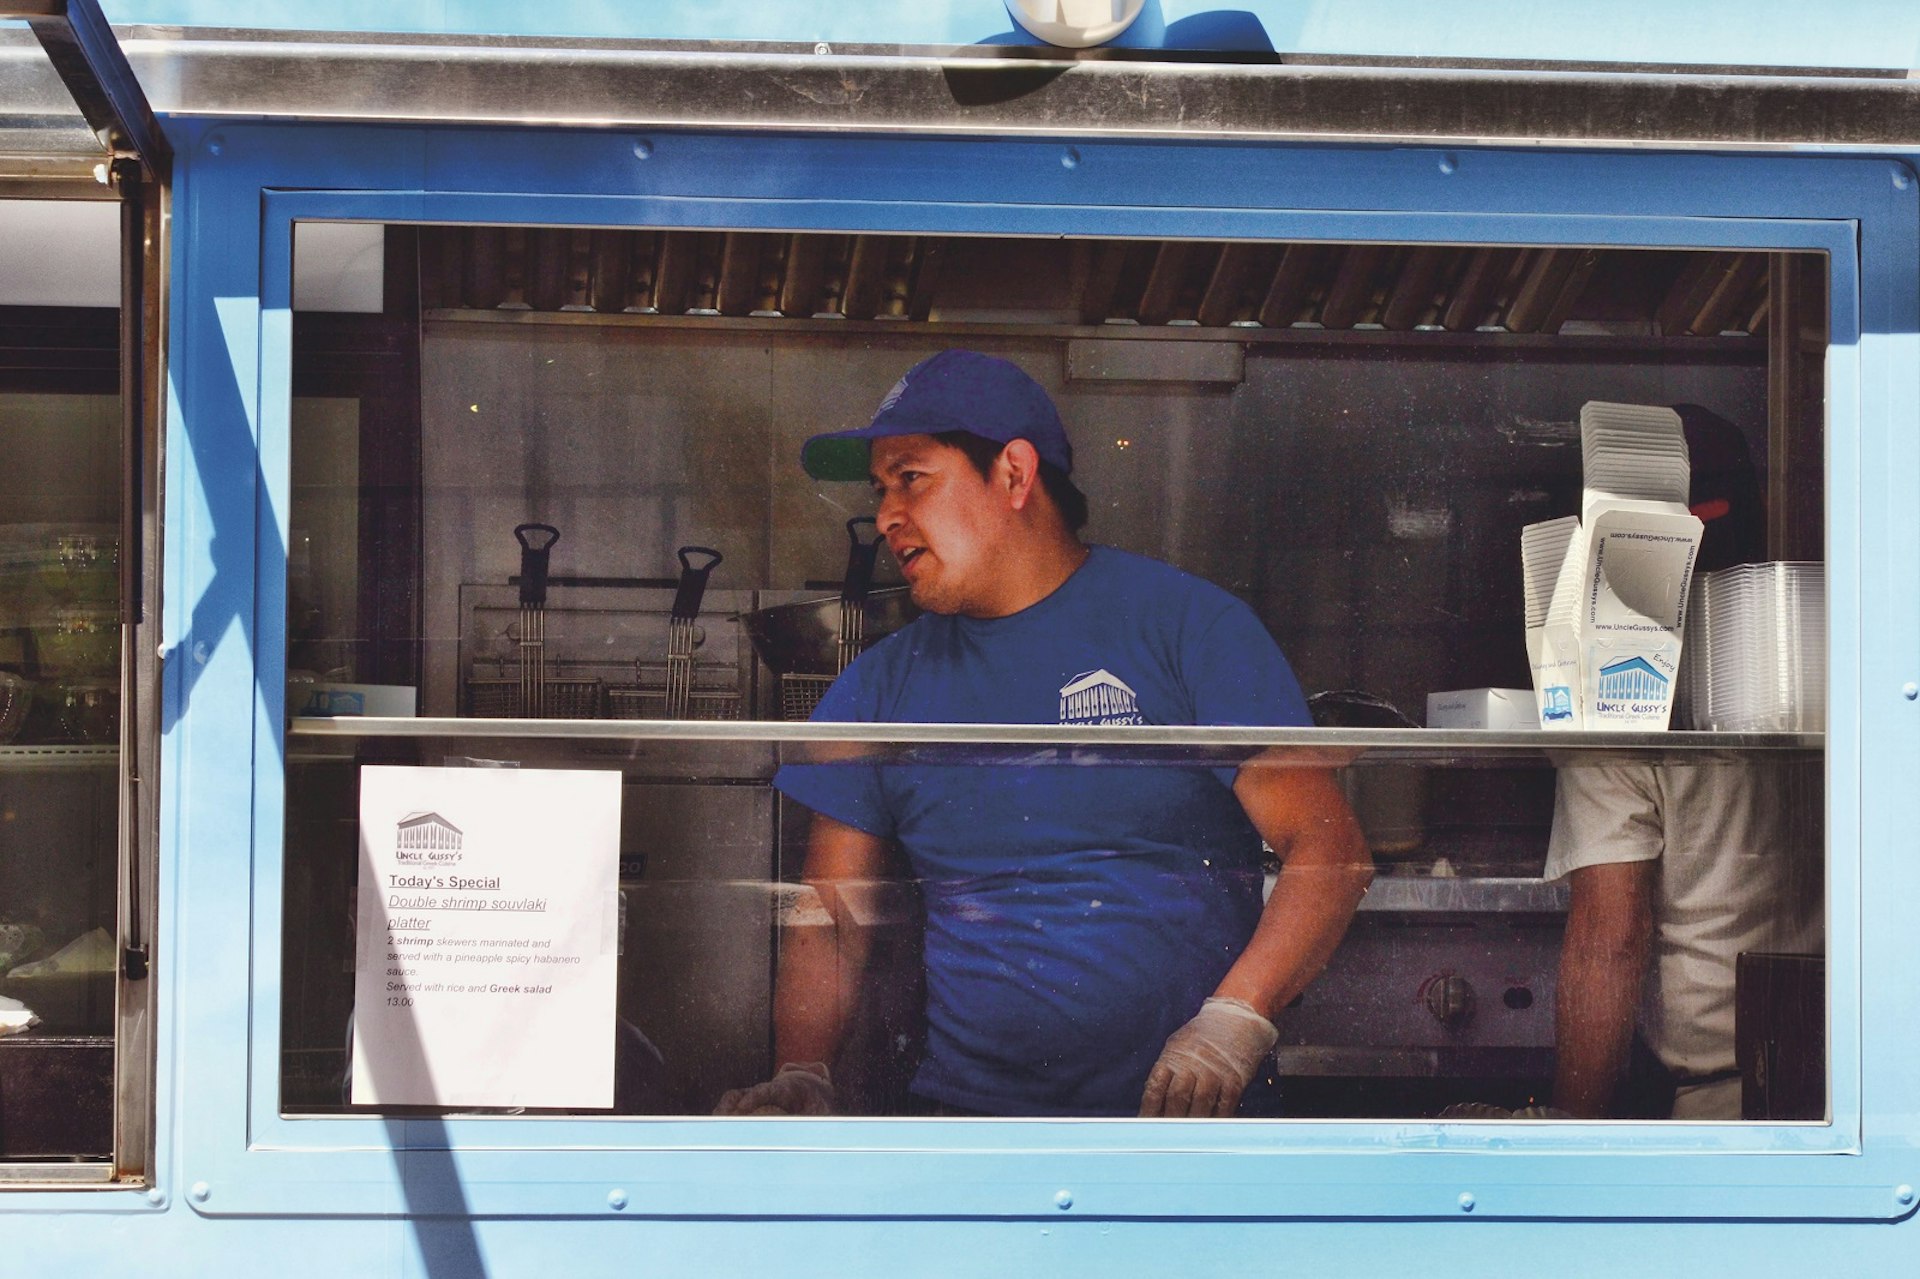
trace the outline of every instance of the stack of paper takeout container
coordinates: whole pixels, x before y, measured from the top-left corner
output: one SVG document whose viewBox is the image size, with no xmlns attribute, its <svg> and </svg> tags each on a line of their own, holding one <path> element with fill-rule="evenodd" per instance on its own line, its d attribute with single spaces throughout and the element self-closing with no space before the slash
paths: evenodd
<svg viewBox="0 0 1920 1279">
<path fill-rule="evenodd" d="M 1688 509 L 1689 459 L 1681 419 L 1667 408 L 1592 402 L 1581 411 L 1583 486 L 1581 515 L 1528 526 L 1521 535 L 1529 652 L 1542 728 L 1657 731 L 1668 727 L 1682 651 L 1689 589 L 1703 525 Z"/>
<path fill-rule="evenodd" d="M 1738 566 L 1701 575 L 1694 585 L 1681 680 L 1692 728 L 1713 731 L 1820 731 L 1825 724 L 1827 647 L 1824 565 L 1816 562 L 1773 562 Z"/>
</svg>

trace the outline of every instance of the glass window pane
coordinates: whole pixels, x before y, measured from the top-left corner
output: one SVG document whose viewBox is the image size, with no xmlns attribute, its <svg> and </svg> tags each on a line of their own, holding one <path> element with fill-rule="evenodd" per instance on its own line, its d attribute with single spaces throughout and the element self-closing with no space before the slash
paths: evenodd
<svg viewBox="0 0 1920 1279">
<path fill-rule="evenodd" d="M 747 1107 L 905 1115 L 1134 1115 L 1163 1062 L 1174 1102 L 1264 1118 L 1556 1115 L 1824 1119 L 1824 614 L 1820 386 L 1825 264 L 1811 256 L 1400 245 L 1190 244 L 515 228 L 389 228 L 389 266 L 416 254 L 420 315 L 313 318 L 296 327 L 284 1107 L 295 1114 L 355 1108 L 353 1073 L 438 1049 L 448 993 L 471 994 L 478 950 L 612 958 L 617 980 L 567 1026 L 612 1082 L 587 1113 L 706 1114 L 744 1088 Z M 1607 590 L 1567 687 L 1590 732 L 1558 737 L 1539 728 L 1522 531 L 1583 516 L 1575 567 Z M 433 806 L 442 794 L 529 795 L 565 772 L 620 775 L 604 847 L 584 806 L 530 827 Z M 840 482 L 802 472 L 808 437 L 865 425 L 886 396 L 921 414 Z M 1582 489 L 1664 493 L 1686 534 L 1610 525 Z M 535 885 L 604 854 L 605 874 L 565 919 Z M 1016 418 L 1030 454 L 925 437 Z M 872 721 L 873 743 L 797 743 L 772 726 Z M 951 391 L 901 375 L 956 347 L 1015 365 L 960 361 Z M 438 1109 L 545 1112 L 484 1087 Z M 1059 475 L 1063 434 L 1088 518 L 1075 534 Z M 378 378 L 340 354 L 380 347 L 392 358 Z M 548 912 L 502 932 L 499 901 Z M 517 997 L 568 983 L 483 980 Z M 531 1007 L 488 997 L 464 1007 L 522 1017 Z M 1625 616 L 1658 641 L 1592 629 Z M 490 787 L 439 770 L 505 769 Z M 1769 341 L 1781 314 L 1802 340 Z"/>
<path fill-rule="evenodd" d="M 116 955 L 120 670 L 119 586 L 120 456 L 116 312 L 108 309 L 20 305 L 0 291 L 0 1163 L 105 1161 L 112 1153 Z M 111 233 L 102 251 L 115 252 Z"/>
</svg>

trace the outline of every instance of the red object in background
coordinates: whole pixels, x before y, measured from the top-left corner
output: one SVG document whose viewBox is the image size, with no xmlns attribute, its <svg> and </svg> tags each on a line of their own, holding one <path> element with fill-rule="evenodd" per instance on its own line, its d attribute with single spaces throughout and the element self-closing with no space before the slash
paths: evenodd
<svg viewBox="0 0 1920 1279">
<path fill-rule="evenodd" d="M 1731 512 L 1731 504 L 1729 500 L 1721 498 L 1704 501 L 1696 504 L 1690 508 L 1692 514 L 1704 521 L 1710 521 L 1724 517 Z"/>
</svg>

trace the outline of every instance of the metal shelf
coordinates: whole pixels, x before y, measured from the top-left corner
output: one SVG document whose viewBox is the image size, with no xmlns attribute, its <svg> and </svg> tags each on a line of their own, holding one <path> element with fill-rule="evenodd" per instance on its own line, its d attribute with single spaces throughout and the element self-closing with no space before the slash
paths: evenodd
<svg viewBox="0 0 1920 1279">
<path fill-rule="evenodd" d="M 702 743 L 768 746 L 830 744 L 869 745 L 898 762 L 1004 763 L 1035 759 L 1033 747 L 1072 751 L 1071 763 L 1238 763 L 1263 750 L 1282 752 L 1273 762 L 1315 766 L 1379 763 L 1467 766 L 1525 763 L 1576 765 L 1584 759 L 1702 762 L 1709 754 L 1818 753 L 1826 742 L 1822 733 L 1645 733 L 1183 726 L 1089 728 L 1077 726 L 967 724 L 834 724 L 812 723 L 341 717 L 296 720 L 288 736 L 310 747 L 328 739 L 530 740 L 590 743 Z M 1022 748 L 1013 759 L 1000 758 L 1004 747 Z"/>
<path fill-rule="evenodd" d="M 1519 913 L 1560 914 L 1567 909 L 1569 889 L 1565 882 L 1513 877 L 1464 877 L 1379 873 L 1358 908 L 1364 912 L 1439 914 L 1461 913 L 1510 915 Z"/>
<path fill-rule="evenodd" d="M 0 745 L 0 772 L 34 769 L 62 769 L 117 766 L 120 758 L 119 746 L 114 745 Z"/>
</svg>

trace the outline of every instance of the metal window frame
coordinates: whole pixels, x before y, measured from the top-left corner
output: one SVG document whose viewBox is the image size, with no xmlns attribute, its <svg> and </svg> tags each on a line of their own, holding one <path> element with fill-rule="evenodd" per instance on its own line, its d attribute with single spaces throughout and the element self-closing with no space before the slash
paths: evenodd
<svg viewBox="0 0 1920 1279">
<path fill-rule="evenodd" d="M 118 824 L 119 886 L 115 925 L 120 951 L 114 1034 L 114 1147 L 111 1165 L 80 1176 L 74 1169 L 35 1170 L 31 1165 L 2 1165 L 8 1184 L 145 1186 L 151 1177 L 156 1146 L 155 1024 L 157 1009 L 149 942 L 159 914 L 153 886 L 157 877 L 159 672 L 154 639 L 158 619 L 150 588 L 159 581 L 161 425 L 166 388 L 166 293 L 170 266 L 171 150 L 96 0 L 13 0 L 0 6 L 0 18 L 24 19 L 103 148 L 97 156 L 11 156 L 0 167 L 0 198 L 110 200 L 120 205 L 119 396 L 122 416 L 121 499 L 121 755 Z"/>
<path fill-rule="evenodd" d="M 170 458 L 165 762 L 171 782 L 163 848 L 172 891 L 161 939 L 176 957 L 162 1052 L 180 1079 L 181 1178 L 196 1212 L 225 1213 L 764 1217 L 1057 1218 L 1065 1189 L 1074 1215 L 1116 1218 L 1456 1218 L 1467 1201 L 1498 1217 L 1895 1219 L 1910 1211 L 1894 1193 L 1920 1170 L 1888 1128 L 1919 1056 L 1897 985 L 1861 982 L 1903 937 L 1899 901 L 1920 899 L 1920 871 L 1894 856 L 1896 761 L 1920 733 L 1894 679 L 1898 649 L 1920 652 L 1920 592 L 1885 589 L 1920 564 L 1920 512 L 1866 485 L 1920 468 L 1919 300 L 1895 285 L 1920 271 L 1920 225 L 1912 170 L 1901 160 L 1483 152 L 1052 140 L 1009 141 L 287 127 L 192 122 L 179 126 L 189 149 Z M 870 230 L 1756 247 L 1825 251 L 1834 265 L 1828 444 L 1834 690 L 1829 742 L 1833 1125 L 1572 1125 L 1529 1129 L 1429 1123 L 1180 1124 L 846 1121 L 284 1119 L 277 1109 L 285 573 L 292 224 L 307 219 Z"/>
</svg>

